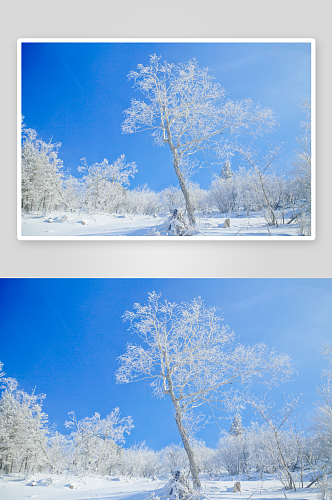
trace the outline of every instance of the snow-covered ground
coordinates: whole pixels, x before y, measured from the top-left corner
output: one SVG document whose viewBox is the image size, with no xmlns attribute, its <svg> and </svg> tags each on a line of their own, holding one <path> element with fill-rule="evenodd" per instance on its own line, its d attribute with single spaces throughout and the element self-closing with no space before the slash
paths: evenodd
<svg viewBox="0 0 332 500">
<path fill-rule="evenodd" d="M 130 479 L 111 477 L 104 478 L 92 477 L 84 477 L 80 478 L 76 476 L 35 474 L 27 477 L 14 475 L 0 476 L 0 499 L 5 500 L 19 500 L 27 498 L 34 498 L 38 500 L 87 500 L 92 499 L 115 500 L 157 500 L 156 496 L 161 500 L 168 498 L 168 490 L 164 488 L 168 480 L 134 478 Z M 284 490 L 278 479 L 271 477 L 263 479 L 241 480 L 241 493 L 233 493 L 234 482 L 240 478 L 225 477 L 218 480 L 202 480 L 202 497 L 211 500 L 235 500 L 239 499 L 264 500 L 317 500 L 319 490 L 315 488 L 301 488 L 296 491 Z"/>
<path fill-rule="evenodd" d="M 58 212 L 46 213 L 30 212 L 21 214 L 21 225 L 18 236 L 19 239 L 112 239 L 116 237 L 125 238 L 138 237 L 146 239 L 154 238 L 163 239 L 168 236 L 172 236 L 167 230 L 165 223 L 167 216 L 156 215 L 152 216 L 113 214 L 95 214 L 91 215 L 79 213 Z M 197 234 L 185 239 L 200 239 L 205 237 L 209 239 L 240 239 L 244 238 L 253 239 L 298 239 L 302 240 L 314 239 L 310 236 L 299 236 L 299 225 L 294 223 L 287 224 L 289 219 L 285 219 L 286 223 L 278 226 L 268 226 L 264 218 L 258 214 L 253 214 L 249 217 L 244 216 L 230 217 L 230 227 L 223 227 L 227 217 L 222 214 L 214 214 L 210 216 L 196 215 L 197 226 Z"/>
</svg>

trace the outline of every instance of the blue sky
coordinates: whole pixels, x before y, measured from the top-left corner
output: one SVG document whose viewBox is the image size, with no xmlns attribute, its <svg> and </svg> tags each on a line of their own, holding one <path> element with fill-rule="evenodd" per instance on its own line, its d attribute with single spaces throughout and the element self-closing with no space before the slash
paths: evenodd
<svg viewBox="0 0 332 500">
<path fill-rule="evenodd" d="M 310 98 L 311 48 L 309 43 L 95 43 L 24 42 L 22 46 L 22 111 L 27 127 L 35 129 L 42 140 L 62 143 L 58 156 L 63 160 L 65 169 L 75 176 L 79 177 L 77 170 L 81 158 L 86 157 L 89 164 L 100 162 L 105 158 L 112 162 L 124 153 L 128 162 L 136 161 L 138 172 L 132 182 L 132 186 L 147 184 L 152 189 L 159 191 L 170 185 L 177 185 L 169 149 L 154 146 L 149 132 L 125 135 L 121 131 L 121 124 L 124 118 L 123 111 L 130 107 L 130 99 L 141 97 L 132 88 L 132 81 L 127 80 L 127 74 L 139 64 L 148 65 L 150 54 L 161 55 L 163 59 L 176 64 L 196 58 L 201 66 L 210 68 L 217 81 L 225 88 L 230 98 L 235 100 L 249 97 L 264 107 L 271 107 L 275 112 L 279 126 L 256 143 L 264 153 L 267 143 L 282 144 L 282 162 L 287 167 L 293 158 L 300 122 L 306 118 L 299 106 L 304 99 Z M 199 182 L 202 188 L 208 188 L 211 181 L 211 171 L 205 167 L 192 180 Z M 238 167 L 238 159 L 232 164 L 235 171 Z M 218 167 L 213 167 L 218 174 Z"/>
<path fill-rule="evenodd" d="M 128 325 L 122 322 L 123 312 L 132 309 L 134 303 L 146 304 L 149 291 L 161 292 L 163 298 L 173 302 L 189 301 L 200 295 L 208 306 L 217 306 L 225 321 L 236 334 L 240 343 L 249 344 L 262 341 L 279 352 L 286 352 L 292 357 L 297 374 L 292 382 L 284 383 L 268 394 L 281 407 L 284 394 L 302 395 L 303 412 L 309 416 L 314 410 L 314 402 L 318 399 L 315 387 L 320 384 L 321 369 L 327 366 L 320 353 L 321 347 L 332 339 L 332 279 L 99 279 L 33 279 L 0 279 L 1 318 L 1 359 L 6 375 L 17 379 L 21 388 L 28 392 L 45 393 L 44 410 L 60 432 L 67 432 L 63 424 L 68 417 L 68 412 L 74 410 L 79 419 L 99 412 L 103 418 L 118 405 L 123 416 L 132 415 L 135 427 L 127 440 L 128 444 L 145 440 L 149 447 L 160 449 L 171 442 L 179 443 L 180 439 L 175 424 L 170 401 L 153 399 L 147 382 L 139 382 L 123 385 L 116 385 L 114 375 L 118 366 L 117 357 L 125 352 L 126 344 L 137 340 L 127 331 Z M 217 444 L 219 433 L 218 426 L 210 424 L 197 435 L 212 447 Z M 248 425 L 252 416 L 246 411 L 243 416 L 244 425 Z M 224 420 L 218 423 L 228 429 L 230 423 Z"/>
</svg>

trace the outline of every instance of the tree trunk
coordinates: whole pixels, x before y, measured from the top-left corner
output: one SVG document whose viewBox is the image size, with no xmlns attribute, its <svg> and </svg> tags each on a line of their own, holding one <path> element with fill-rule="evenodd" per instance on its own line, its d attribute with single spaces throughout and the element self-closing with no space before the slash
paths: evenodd
<svg viewBox="0 0 332 500">
<path fill-rule="evenodd" d="M 289 489 L 294 489 L 294 491 L 296 491 L 296 487 L 291 473 L 284 457 L 281 447 L 278 433 L 275 427 L 274 427 L 270 424 L 271 427 L 274 435 L 282 465 L 286 474 L 286 476 L 288 479 L 288 485 Z"/>
<path fill-rule="evenodd" d="M 195 489 L 200 489 L 201 485 L 199 478 L 198 472 L 193 452 L 190 445 L 186 430 L 182 422 L 182 417 L 181 412 L 176 410 L 175 418 L 177 426 L 183 442 L 184 447 L 188 457 L 193 483 Z"/>
<path fill-rule="evenodd" d="M 172 141 L 171 133 L 169 124 L 167 118 L 166 120 L 167 142 L 171 150 L 173 157 L 173 165 L 180 184 L 181 190 L 185 199 L 186 207 L 189 219 L 191 225 L 196 225 L 193 208 L 191 203 L 190 196 L 184 181 L 183 175 L 180 169 L 179 163 L 179 158 L 175 147 Z"/>
<path fill-rule="evenodd" d="M 275 214 L 269 201 L 265 188 L 262 177 L 262 173 L 257 169 L 255 170 L 257 171 L 259 178 L 260 182 L 265 200 L 266 203 L 270 212 L 271 218 L 272 216 L 271 225 L 276 226 L 278 227 L 277 218 L 276 220 Z"/>
<path fill-rule="evenodd" d="M 175 420 L 187 455 L 189 462 L 193 483 L 195 489 L 200 489 L 201 485 L 199 478 L 198 472 L 193 452 L 191 448 L 187 433 L 182 421 L 182 413 L 181 408 L 175 395 L 173 389 L 171 377 L 168 373 L 166 376 L 168 384 L 168 389 L 167 393 L 170 395 L 173 405 L 175 409 Z"/>
</svg>

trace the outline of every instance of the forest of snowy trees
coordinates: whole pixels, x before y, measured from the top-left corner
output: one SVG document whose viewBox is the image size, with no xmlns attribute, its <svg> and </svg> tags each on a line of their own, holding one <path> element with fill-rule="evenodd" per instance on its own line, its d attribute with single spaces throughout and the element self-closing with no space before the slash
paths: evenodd
<svg viewBox="0 0 332 500">
<path fill-rule="evenodd" d="M 112 214 L 150 215 L 161 214 L 168 216 L 174 206 L 186 210 L 186 202 L 180 187 L 169 186 L 160 192 L 155 192 L 146 185 L 130 188 L 130 183 L 138 169 L 135 162 L 127 163 L 124 153 L 116 159 L 102 161 L 90 165 L 84 157 L 78 169 L 78 178 L 67 173 L 59 155 L 60 144 L 45 141 L 37 137 L 36 131 L 28 128 L 22 122 L 21 195 L 21 212 L 78 212 L 92 215 L 97 213 Z M 259 213 L 265 218 L 267 224 L 271 226 L 294 222 L 298 223 L 301 235 L 311 235 L 311 155 L 310 104 L 304 102 L 303 106 L 307 114 L 307 121 L 302 125 L 292 167 L 283 171 L 279 165 L 278 156 L 281 148 L 270 149 L 265 157 L 261 157 L 257 152 L 243 148 L 238 151 L 244 162 L 236 171 L 232 170 L 230 160 L 226 158 L 219 174 L 213 176 L 209 189 L 202 189 L 197 182 L 192 181 L 192 175 L 198 167 L 198 161 L 185 159 L 179 164 L 194 212 L 203 215 L 219 213 L 229 217 Z"/>
<path fill-rule="evenodd" d="M 36 131 L 24 128 L 24 138 L 22 152 L 22 194 L 21 207 L 23 212 L 42 211 L 64 211 L 68 212 L 81 211 L 89 214 L 102 213 L 119 213 L 139 215 L 153 215 L 159 213 L 169 213 L 173 206 L 184 208 L 185 203 L 181 190 L 177 187 L 171 186 L 160 192 L 154 192 L 146 185 L 129 189 L 130 179 L 136 172 L 135 163 L 127 163 L 123 154 L 111 164 L 105 159 L 101 162 L 89 166 L 84 158 L 78 170 L 84 174 L 79 178 L 65 174 L 63 165 L 58 156 L 59 144 L 46 143 L 37 137 Z M 310 163 L 302 158 L 299 152 L 298 159 L 298 166 L 291 175 L 283 175 L 275 171 L 263 172 L 254 167 L 247 169 L 243 167 L 234 173 L 227 161 L 218 176 L 214 177 L 208 190 L 201 189 L 198 183 L 188 180 L 188 187 L 194 210 L 206 214 L 214 212 L 228 214 L 244 213 L 248 215 L 255 212 L 261 212 L 269 224 L 273 225 L 285 222 L 285 212 L 294 211 L 294 218 L 300 221 L 303 234 L 310 234 L 311 186 Z"/>
<path fill-rule="evenodd" d="M 150 450 L 144 442 L 125 447 L 125 436 L 133 429 L 134 424 L 130 416 L 122 417 L 118 407 L 103 419 L 98 413 L 78 421 L 73 411 L 69 412 L 66 425 L 70 433 L 64 435 L 57 432 L 42 409 L 44 395 L 30 394 L 19 388 L 16 379 L 5 377 L 1 371 L 0 428 L 0 474 L 45 472 L 56 474 L 71 472 L 78 475 L 119 476 L 152 478 L 158 475 L 163 477 L 169 475 L 175 466 L 189 471 L 189 465 L 185 449 L 180 444 L 171 444 L 159 451 Z M 244 474 L 248 477 L 254 474 L 277 474 L 286 489 L 303 488 L 303 479 L 309 470 L 312 484 L 319 484 L 325 493 L 321 498 L 331 498 L 332 456 L 332 345 L 326 345 L 324 353 L 329 361 L 329 368 L 323 372 L 322 384 L 318 389 L 319 401 L 313 418 L 304 424 L 297 419 L 295 398 L 282 409 L 257 408 L 257 418 L 247 429 L 242 425 L 241 416 L 235 413 L 228 431 L 222 431 L 214 449 L 207 447 L 204 442 L 192 437 L 191 442 L 199 472 L 215 477 L 227 474 L 233 476 Z"/>
<path fill-rule="evenodd" d="M 174 171 L 179 185 L 165 187 L 160 193 L 149 189 L 149 179 L 142 185 L 131 188 L 130 183 L 138 170 L 135 162 L 127 162 L 124 153 L 116 158 L 104 159 L 92 164 L 84 157 L 78 167 L 78 177 L 68 174 L 59 156 L 60 144 L 37 137 L 36 131 L 22 124 L 21 193 L 21 208 L 24 213 L 57 211 L 92 214 L 117 214 L 151 216 L 157 214 L 178 219 L 172 230 L 175 236 L 196 235 L 197 226 L 196 218 L 212 214 L 223 214 L 229 218 L 259 216 L 264 218 L 266 226 L 275 227 L 295 222 L 299 236 L 311 236 L 311 105 L 309 99 L 299 103 L 306 115 L 304 123 L 299 124 L 299 135 L 296 139 L 298 147 L 292 158 L 282 159 L 282 145 L 272 145 L 268 143 L 259 150 L 254 140 L 276 129 L 277 123 L 275 113 L 271 108 L 263 107 L 249 98 L 233 101 L 208 68 L 201 67 L 195 57 L 185 63 L 168 63 L 154 53 L 146 66 L 140 64 L 127 75 L 139 97 L 131 99 L 129 108 L 122 111 L 125 118 L 121 125 L 122 134 L 150 133 L 155 146 L 166 148 L 169 154 L 169 169 Z M 210 187 L 203 190 L 192 176 L 202 167 L 211 170 Z"/>
</svg>

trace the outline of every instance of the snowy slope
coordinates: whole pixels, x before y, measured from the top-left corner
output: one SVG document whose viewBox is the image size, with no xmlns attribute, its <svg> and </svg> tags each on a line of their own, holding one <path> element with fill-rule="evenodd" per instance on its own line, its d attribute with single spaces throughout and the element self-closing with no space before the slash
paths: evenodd
<svg viewBox="0 0 332 500">
<path fill-rule="evenodd" d="M 97 214 L 89 215 L 85 214 L 60 212 L 44 213 L 31 212 L 22 214 L 20 224 L 18 239 L 104 239 L 117 237 L 152 238 L 163 238 L 171 235 L 165 226 L 166 216 L 142 216 L 114 214 Z M 225 217 L 221 215 L 197 216 L 197 234 L 188 238 L 231 239 L 256 238 L 269 239 L 298 239 L 303 240 L 314 239 L 309 236 L 304 237 L 298 235 L 298 225 L 293 223 L 276 226 L 268 226 L 263 216 L 255 215 L 248 217 L 236 217 L 230 218 L 230 228 L 224 228 Z"/>
<path fill-rule="evenodd" d="M 38 474 L 28 477 L 20 477 L 16 475 L 9 475 L 0 477 L 0 499 L 5 500 L 19 500 L 27 498 L 36 498 L 36 500 L 87 500 L 91 499 L 116 500 L 157 500 L 157 496 L 161 500 L 168 498 L 165 488 L 166 480 L 133 478 L 129 479 L 110 477 L 106 478 L 90 477 L 79 478 L 75 476 L 55 475 Z M 284 491 L 279 480 L 272 477 L 259 480 L 241 480 L 242 493 L 233 493 L 234 478 L 227 477 L 223 480 L 208 480 L 202 481 L 202 489 L 201 498 L 207 498 L 211 500 L 235 500 L 239 499 L 276 500 L 317 500 L 318 488 L 301 488 L 296 491 Z"/>
</svg>

